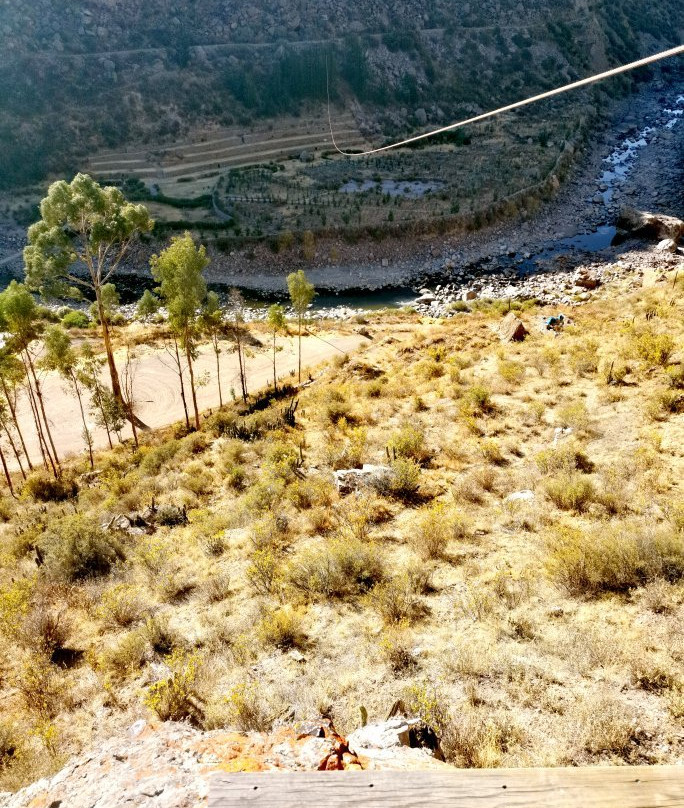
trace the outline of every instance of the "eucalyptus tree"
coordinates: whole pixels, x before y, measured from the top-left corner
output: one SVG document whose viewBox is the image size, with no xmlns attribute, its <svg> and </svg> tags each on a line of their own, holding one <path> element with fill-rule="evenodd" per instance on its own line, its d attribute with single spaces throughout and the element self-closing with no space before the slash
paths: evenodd
<svg viewBox="0 0 684 808">
<path fill-rule="evenodd" d="M 206 282 L 202 274 L 209 262 L 204 245 L 195 244 L 189 232 L 181 236 L 174 237 L 169 247 L 160 254 L 152 256 L 151 267 L 154 279 L 160 284 L 158 290 L 168 312 L 170 328 L 177 337 L 184 351 L 188 369 L 196 430 L 201 428 L 196 393 L 196 387 L 193 363 L 196 358 L 201 331 L 199 314 L 207 295 Z"/>
<path fill-rule="evenodd" d="M 56 371 L 68 384 L 75 394 L 78 401 L 83 427 L 82 436 L 88 450 L 91 469 L 94 469 L 93 444 L 93 437 L 87 421 L 83 397 L 84 382 L 81 373 L 78 353 L 73 348 L 70 337 L 62 327 L 56 325 L 47 329 L 43 341 L 44 351 L 39 363 L 48 370 Z"/>
<path fill-rule="evenodd" d="M 31 460 L 17 414 L 19 393 L 25 381 L 26 373 L 23 363 L 8 349 L 1 349 L 0 354 L 0 389 L 9 410 L 9 416 L 22 448 L 29 470 L 33 470 L 33 464 Z"/>
<path fill-rule="evenodd" d="M 241 390 L 243 402 L 247 403 L 248 398 L 246 368 L 245 345 L 245 335 L 244 331 L 245 319 L 245 304 L 243 296 L 238 289 L 233 288 L 230 292 L 229 297 L 230 329 L 235 343 L 239 365 L 239 371 Z"/>
<path fill-rule="evenodd" d="M 224 312 L 221 307 L 218 295 L 211 290 L 207 295 L 200 317 L 200 326 L 203 334 L 208 337 L 215 355 L 219 397 L 219 405 L 223 408 L 220 361 L 221 349 L 221 337 L 225 335 L 226 325 Z"/>
<path fill-rule="evenodd" d="M 267 323 L 272 332 L 273 341 L 272 345 L 273 355 L 273 378 L 274 392 L 277 392 L 277 384 L 276 361 L 277 345 L 276 341 L 277 335 L 285 330 L 286 324 L 285 310 L 283 306 L 279 304 L 274 304 L 269 307 L 267 315 Z"/>
<path fill-rule="evenodd" d="M 46 296 L 79 296 L 85 291 L 94 294 L 114 397 L 120 402 L 124 402 L 115 361 L 103 290 L 112 280 L 137 236 L 151 231 L 154 223 L 144 205 L 127 202 L 121 191 L 113 187 L 102 187 L 88 175 L 80 173 L 69 183 L 63 180 L 52 184 L 40 206 L 41 219 L 28 229 L 28 245 L 23 252 L 28 286 Z M 80 265 L 85 271 L 76 271 Z"/>
<path fill-rule="evenodd" d="M 301 374 L 302 354 L 301 349 L 302 325 L 305 314 L 315 295 L 315 290 L 313 285 L 308 280 L 303 270 L 300 269 L 296 272 L 290 273 L 287 278 L 287 283 L 292 307 L 297 317 L 298 329 L 298 380 L 301 384 Z"/>
<path fill-rule="evenodd" d="M 5 347 L 18 356 L 23 363 L 26 375 L 26 388 L 31 406 L 44 460 L 51 467 L 54 474 L 59 475 L 60 463 L 46 411 L 41 381 L 37 372 L 36 361 L 37 350 L 35 346 L 42 334 L 43 324 L 39 317 L 38 308 L 34 298 L 25 285 L 13 280 L 0 295 L 0 326 L 8 335 Z"/>
</svg>

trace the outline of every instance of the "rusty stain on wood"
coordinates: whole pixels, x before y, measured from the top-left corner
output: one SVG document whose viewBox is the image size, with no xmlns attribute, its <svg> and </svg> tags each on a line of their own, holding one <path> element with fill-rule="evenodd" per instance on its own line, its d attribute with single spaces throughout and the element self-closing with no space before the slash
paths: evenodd
<svg viewBox="0 0 684 808">
<path fill-rule="evenodd" d="M 548 808 L 672 808 L 684 805 L 684 766 L 625 767 L 488 770 L 455 770 L 447 772 L 408 771 L 350 772 L 278 772 L 233 774 L 217 773 L 210 780 L 209 808 L 236 808 L 243 805 L 258 808 L 296 808 L 324 805 L 328 808 L 346 808 L 351 805 L 366 808 L 414 808 L 425 805 L 431 808 Z"/>
</svg>

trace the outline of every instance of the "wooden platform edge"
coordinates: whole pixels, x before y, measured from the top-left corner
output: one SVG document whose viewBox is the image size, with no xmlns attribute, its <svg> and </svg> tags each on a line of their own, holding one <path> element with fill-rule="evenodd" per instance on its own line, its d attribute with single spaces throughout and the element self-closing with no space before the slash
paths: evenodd
<svg viewBox="0 0 684 808">
<path fill-rule="evenodd" d="M 239 805 L 257 808 L 299 808 L 307 806 L 382 808 L 417 808 L 424 805 L 433 808 L 547 808 L 665 808 L 684 807 L 684 766 L 625 767 L 511 769 L 505 770 L 402 771 L 217 773 L 210 776 L 208 808 L 234 808 Z"/>
</svg>

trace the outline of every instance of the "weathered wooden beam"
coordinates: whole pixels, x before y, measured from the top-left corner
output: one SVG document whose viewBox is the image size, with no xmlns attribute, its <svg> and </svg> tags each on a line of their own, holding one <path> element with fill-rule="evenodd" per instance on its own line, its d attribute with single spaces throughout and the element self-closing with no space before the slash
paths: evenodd
<svg viewBox="0 0 684 808">
<path fill-rule="evenodd" d="M 651 767 L 624 767 L 488 770 L 458 770 L 443 772 L 412 771 L 316 772 L 218 773 L 211 776 L 208 808 L 236 808 L 240 806 L 255 808 L 303 808 L 307 806 L 381 808 L 416 808 L 423 805 L 432 808 L 632 808 L 665 808 L 684 807 L 684 767 L 671 766 Z"/>
</svg>

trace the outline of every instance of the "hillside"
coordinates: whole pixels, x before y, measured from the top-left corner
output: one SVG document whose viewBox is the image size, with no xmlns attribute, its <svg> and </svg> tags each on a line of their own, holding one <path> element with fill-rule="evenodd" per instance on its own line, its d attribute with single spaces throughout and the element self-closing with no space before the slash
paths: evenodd
<svg viewBox="0 0 684 808">
<path fill-rule="evenodd" d="M 201 3 L 121 0 L 105 3 L 4 2 L 0 7 L 0 45 L 6 56 L 0 67 L 0 143 L 0 187 L 7 188 L 43 181 L 49 172 L 73 169 L 93 152 L 136 145 L 146 149 L 199 137 L 206 128 L 239 126 L 243 131 L 262 119 L 277 127 L 279 118 L 313 108 L 325 132 L 326 62 L 330 69 L 333 100 L 340 110 L 353 111 L 361 138 L 380 138 L 444 121 L 462 113 L 508 101 L 680 41 L 684 27 L 684 10 L 675 0 L 561 3 L 549 0 L 530 6 L 507 0 L 454 4 L 445 0 L 415 3 L 358 2 L 350 6 L 326 0 L 302 0 L 272 4 L 205 0 Z M 610 93 L 626 85 L 622 82 L 604 87 Z"/>
<path fill-rule="evenodd" d="M 683 708 L 684 510 L 684 276 L 680 253 L 667 256 L 641 248 L 620 261 L 636 267 L 581 295 L 582 305 L 540 307 L 532 301 L 511 304 L 531 332 L 522 343 L 503 342 L 498 334 L 510 303 L 483 299 L 451 306 L 448 320 L 421 316 L 410 310 L 370 314 L 354 325 L 368 337 L 359 349 L 321 367 L 295 395 L 299 406 L 286 410 L 290 398 L 229 405 L 203 418 L 200 432 L 170 426 L 97 454 L 92 472 L 85 456 L 66 461 L 61 481 L 30 474 L 18 499 L 2 498 L 0 537 L 0 627 L 5 653 L 0 664 L 0 789 L 12 789 L 60 768 L 65 760 L 139 721 L 186 721 L 203 730 L 269 731 L 276 723 L 327 716 L 344 735 L 359 727 L 361 706 L 371 721 L 383 719 L 397 699 L 436 730 L 448 763 L 468 767 L 678 763 L 684 758 Z M 558 332 L 543 329 L 544 319 L 561 311 L 570 319 Z M 263 325 L 249 326 L 254 338 L 269 339 Z"/>
</svg>

